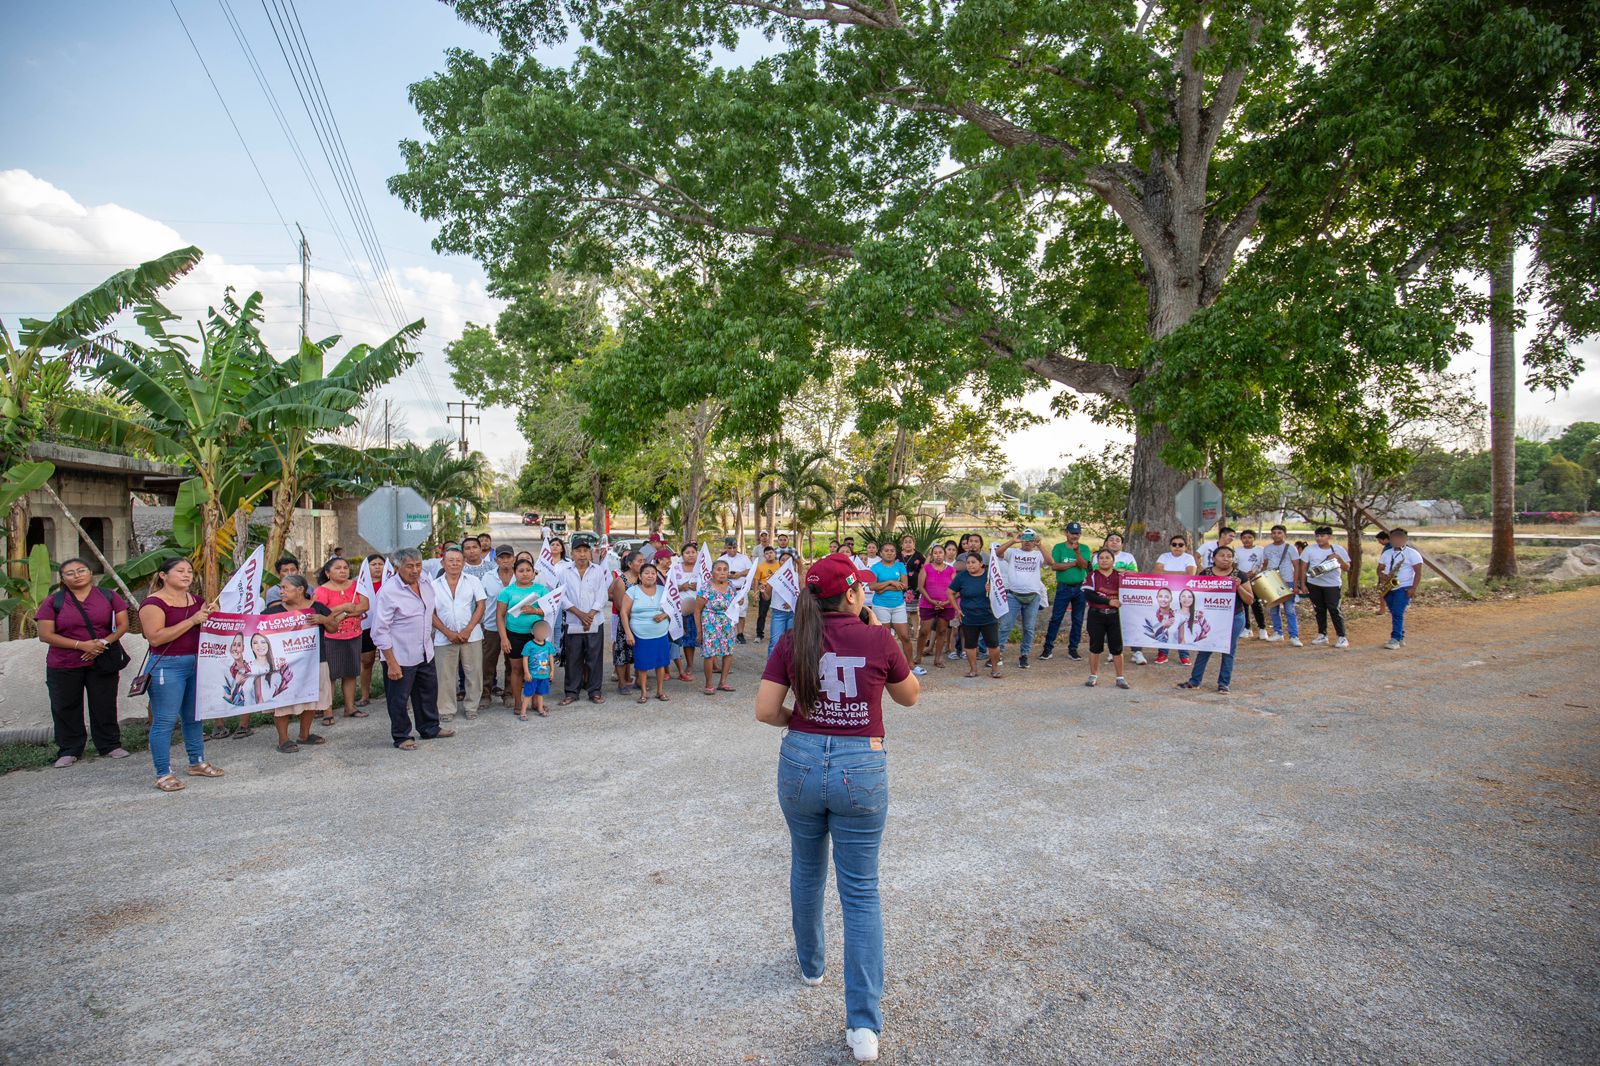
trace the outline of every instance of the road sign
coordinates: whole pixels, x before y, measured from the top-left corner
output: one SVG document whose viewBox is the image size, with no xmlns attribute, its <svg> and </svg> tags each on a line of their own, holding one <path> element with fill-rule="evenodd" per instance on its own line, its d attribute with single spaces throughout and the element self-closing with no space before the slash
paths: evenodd
<svg viewBox="0 0 1600 1066">
<path fill-rule="evenodd" d="M 1176 512 L 1184 527 L 1198 534 L 1206 532 L 1222 518 L 1223 501 L 1221 492 L 1213 482 L 1204 478 L 1196 478 L 1189 481 L 1176 496 Z"/>
<path fill-rule="evenodd" d="M 426 501 L 415 491 L 407 487 L 385 486 L 375 491 L 357 506 L 358 532 L 375 550 L 387 554 L 402 548 L 415 548 L 427 539 L 433 528 L 431 509 Z"/>
</svg>

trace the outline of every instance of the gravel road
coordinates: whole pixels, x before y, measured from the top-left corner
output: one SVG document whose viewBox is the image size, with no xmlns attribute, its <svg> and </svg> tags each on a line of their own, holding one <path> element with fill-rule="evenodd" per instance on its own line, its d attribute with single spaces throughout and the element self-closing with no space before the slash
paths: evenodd
<svg viewBox="0 0 1600 1066">
<path fill-rule="evenodd" d="M 1414 611 L 1409 649 L 1385 653 L 1378 620 L 1357 623 L 1353 651 L 1245 644 L 1232 697 L 1174 691 L 1177 666 L 1134 668 L 1134 691 L 1082 688 L 1084 667 L 1061 658 L 995 682 L 938 671 L 917 709 L 889 711 L 893 798 L 883 866 L 888 962 L 883 1061 L 895 1063 L 1595 1062 L 1600 1055 L 1600 837 L 1599 588 L 1512 603 Z M 389 748 L 383 716 L 333 726 L 329 746 L 282 757 L 264 735 L 210 746 L 228 776 L 168 797 L 152 790 L 147 757 L 0 778 L 0 899 L 5 900 L 0 1061 L 37 1063 L 280 1062 L 844 1063 L 837 907 L 830 894 L 829 977 L 819 989 L 799 985 L 788 933 L 787 842 L 772 790 L 777 732 L 752 722 L 756 650 L 741 650 L 736 694 L 707 698 L 675 684 L 672 704 L 643 707 L 618 697 L 525 724 L 496 712 L 410 754 Z"/>
</svg>

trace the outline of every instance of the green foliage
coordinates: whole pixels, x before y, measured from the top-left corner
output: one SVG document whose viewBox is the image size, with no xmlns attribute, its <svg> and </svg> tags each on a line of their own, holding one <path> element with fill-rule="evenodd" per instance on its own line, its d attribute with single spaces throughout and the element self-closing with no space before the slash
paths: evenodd
<svg viewBox="0 0 1600 1066">
<path fill-rule="evenodd" d="M 1113 446 L 1098 452 L 1086 451 L 1072 458 L 1053 484 L 1053 492 L 1060 498 L 1059 513 L 1064 520 L 1076 520 L 1095 530 L 1121 530 L 1126 509 L 1132 460 L 1131 449 L 1125 446 Z"/>
<path fill-rule="evenodd" d="M 1566 426 L 1561 433 L 1550 442 L 1551 448 L 1566 459 L 1576 462 L 1581 462 L 1585 452 L 1593 442 L 1600 439 L 1600 422 L 1590 421 L 1576 421 Z"/>
<path fill-rule="evenodd" d="M 33 547 L 26 559 L 26 577 L 21 579 L 11 578 L 0 579 L 0 586 L 6 590 L 6 597 L 0 600 L 0 613 L 20 612 L 29 617 L 38 608 L 50 591 L 52 566 L 48 551 L 41 543 Z"/>
<path fill-rule="evenodd" d="M 55 469 L 53 462 L 29 461 L 15 464 L 5 469 L 0 484 L 0 510 L 6 510 L 15 502 L 43 486 L 54 475 Z M 0 526 L 0 539 L 6 535 L 6 530 Z"/>
<path fill-rule="evenodd" d="M 869 541 L 880 545 L 888 539 L 897 545 L 902 537 L 909 534 L 915 538 L 917 550 L 925 554 L 933 543 L 946 539 L 946 531 L 940 519 L 935 516 L 915 516 L 902 519 L 893 529 L 874 523 L 859 527 L 855 532 L 858 544 L 863 546 Z"/>
</svg>

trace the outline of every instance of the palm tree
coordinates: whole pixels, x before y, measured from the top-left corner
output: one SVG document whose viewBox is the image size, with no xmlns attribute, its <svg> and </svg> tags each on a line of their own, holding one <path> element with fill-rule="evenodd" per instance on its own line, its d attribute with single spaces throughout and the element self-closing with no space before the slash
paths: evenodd
<svg viewBox="0 0 1600 1066">
<path fill-rule="evenodd" d="M 339 339 L 334 336 L 319 342 L 303 341 L 298 352 L 283 362 L 271 361 L 269 372 L 257 379 L 244 402 L 246 417 L 261 443 L 255 455 L 257 467 L 276 475 L 272 491 L 273 517 L 265 551 L 269 560 L 279 557 L 298 501 L 318 480 L 315 457 L 319 436 L 356 424 L 358 411 L 372 391 L 390 381 L 414 362 L 418 354 L 411 346 L 425 325 L 418 319 L 376 347 L 360 344 L 350 349 L 329 374 L 323 372 L 325 355 Z"/>
<path fill-rule="evenodd" d="M 23 319 L 15 340 L 0 322 L 0 426 L 0 471 L 27 461 L 28 451 L 48 419 L 70 405 L 69 377 L 75 363 L 104 344 L 95 337 L 121 312 L 154 297 L 190 271 L 202 256 L 198 248 L 186 247 L 115 274 L 46 320 Z M 25 492 L 10 499 L 4 508 L 7 574 L 20 580 L 26 577 L 25 549 L 28 520 Z M 20 626 L 13 624 L 9 632 L 19 634 Z"/>
<path fill-rule="evenodd" d="M 451 502 L 461 502 L 474 513 L 480 514 L 486 510 L 482 492 L 486 460 L 480 453 L 474 452 L 466 456 L 459 455 L 449 440 L 437 440 L 424 447 L 407 440 L 389 454 L 388 467 L 396 483 L 407 485 L 428 501 L 435 514 L 436 534 L 428 539 L 430 544 L 438 542 L 437 526 L 441 506 Z"/>
<path fill-rule="evenodd" d="M 826 514 L 835 486 L 824 476 L 822 468 L 828 457 L 821 449 L 808 452 L 786 448 L 780 453 L 776 464 L 757 472 L 756 479 L 772 481 L 774 486 L 760 495 L 757 506 L 762 508 L 774 497 L 787 506 L 796 523 L 798 536 L 803 542 L 806 528 Z M 802 517 L 810 517 L 810 522 L 802 522 Z"/>
<path fill-rule="evenodd" d="M 887 514 L 902 495 L 912 490 L 913 486 L 893 481 L 887 463 L 877 462 L 866 468 L 857 480 L 845 487 L 843 509 L 858 505 L 865 507 L 871 511 L 874 523 Z"/>
</svg>

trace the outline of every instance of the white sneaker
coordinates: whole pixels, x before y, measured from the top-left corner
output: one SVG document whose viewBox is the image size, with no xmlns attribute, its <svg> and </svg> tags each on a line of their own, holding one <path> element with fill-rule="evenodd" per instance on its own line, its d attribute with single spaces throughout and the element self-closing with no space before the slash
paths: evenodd
<svg viewBox="0 0 1600 1066">
<path fill-rule="evenodd" d="M 1134 651 L 1132 662 L 1136 665 L 1147 665 L 1147 660 L 1142 651 Z"/>
<path fill-rule="evenodd" d="M 1338 649 L 1345 649 L 1350 647 L 1348 639 L 1343 637 L 1340 637 L 1334 646 Z"/>
<path fill-rule="evenodd" d="M 819 975 L 814 978 L 806 977 L 802 971 L 801 978 L 803 983 L 808 986 L 818 986 L 822 984 L 825 975 Z"/>
<path fill-rule="evenodd" d="M 1319 633 L 1317 637 L 1312 640 L 1312 645 L 1320 645 L 1328 643 L 1328 638 L 1326 634 Z"/>
<path fill-rule="evenodd" d="M 1273 633 L 1267 635 L 1262 638 L 1265 642 L 1279 642 L 1283 640 L 1282 634 Z"/>
<path fill-rule="evenodd" d="M 1299 648 L 1304 646 L 1302 641 L 1297 637 L 1293 637 L 1289 639 L 1289 646 Z"/>
<path fill-rule="evenodd" d="M 1097 675 L 1089 674 L 1085 682 L 1085 687 L 1095 687 L 1097 683 Z"/>
<path fill-rule="evenodd" d="M 1383 645 L 1384 650 L 1396 650 L 1401 646 L 1401 642 L 1392 638 Z"/>
<path fill-rule="evenodd" d="M 855 1060 L 859 1062 L 866 1062 L 877 1061 L 879 1056 L 878 1047 L 878 1034 L 866 1028 L 853 1028 L 846 1030 L 846 1041 L 854 1055 Z"/>
<path fill-rule="evenodd" d="M 1131 688 L 1125 677 L 1119 675 L 1116 679 L 1116 687 L 1125 690 Z"/>
<path fill-rule="evenodd" d="M 960 653 L 955 652 L 947 653 L 947 661 L 959 661 L 961 657 Z"/>
<path fill-rule="evenodd" d="M 1251 630 L 1247 628 L 1241 632 L 1241 639 L 1253 639 L 1254 636 Z"/>
</svg>

